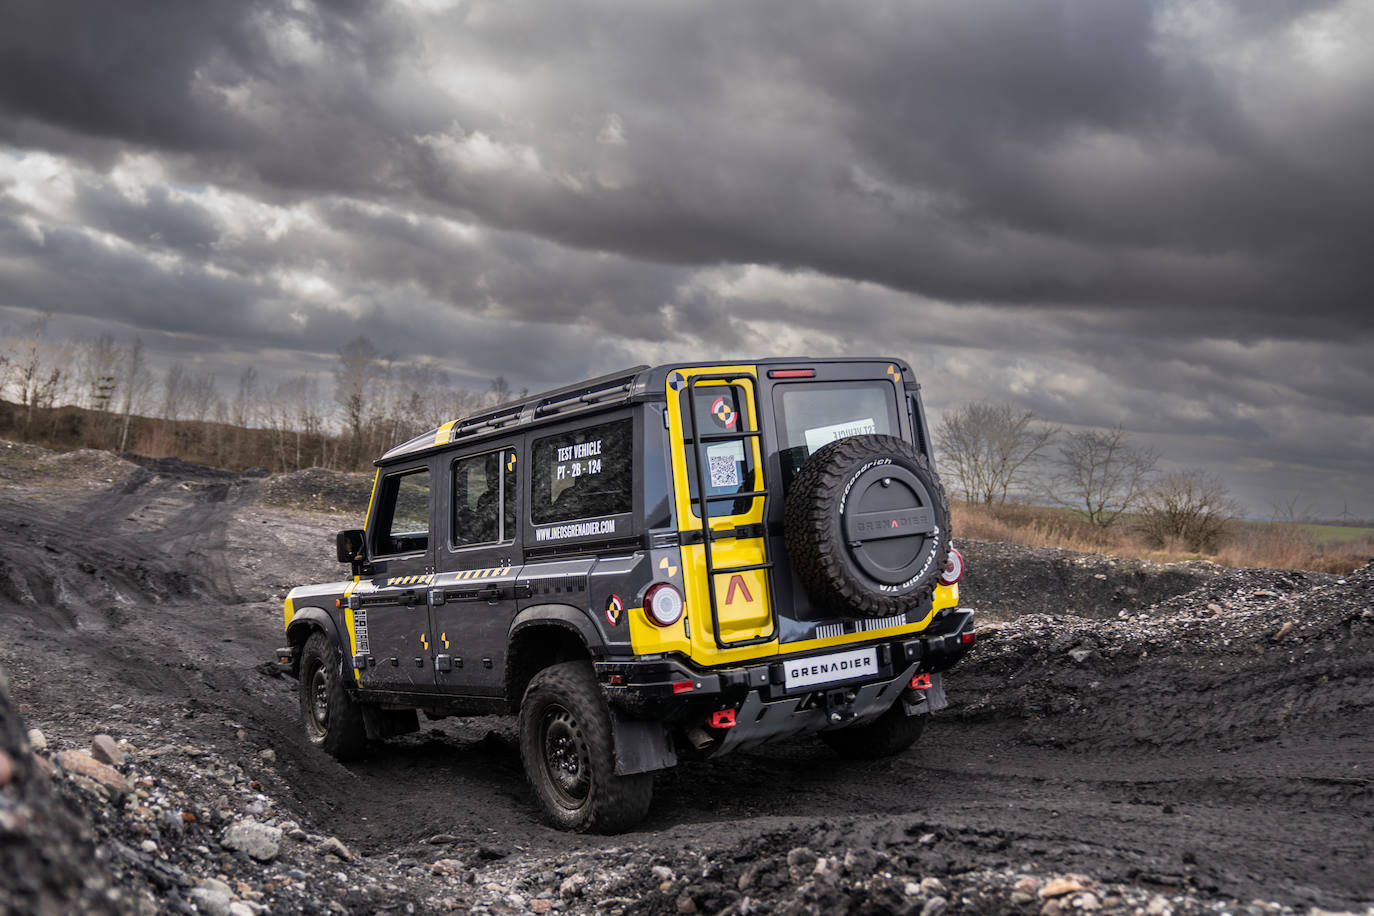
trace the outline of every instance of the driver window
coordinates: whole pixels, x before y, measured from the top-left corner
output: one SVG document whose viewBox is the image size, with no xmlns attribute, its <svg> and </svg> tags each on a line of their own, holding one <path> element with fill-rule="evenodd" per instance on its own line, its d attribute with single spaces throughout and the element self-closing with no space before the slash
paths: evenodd
<svg viewBox="0 0 1374 916">
<path fill-rule="evenodd" d="M 427 467 L 385 478 L 381 489 L 375 543 L 378 555 L 402 554 L 427 550 L 429 541 L 430 515 L 430 476 Z"/>
</svg>

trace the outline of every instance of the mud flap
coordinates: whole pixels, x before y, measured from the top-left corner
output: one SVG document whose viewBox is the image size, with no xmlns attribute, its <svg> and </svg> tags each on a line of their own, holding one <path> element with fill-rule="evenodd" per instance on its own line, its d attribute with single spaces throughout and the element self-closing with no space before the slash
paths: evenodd
<svg viewBox="0 0 1374 916">
<path fill-rule="evenodd" d="M 418 713 L 413 709 L 388 710 L 369 704 L 360 704 L 367 739 L 379 740 L 419 730 Z"/>
<path fill-rule="evenodd" d="M 930 673 L 930 687 L 919 690 L 909 689 L 903 692 L 901 700 L 907 715 L 926 715 L 946 708 L 949 704 L 944 691 L 942 675 L 938 673 Z M 914 702 L 911 700 L 914 693 Z"/>
<path fill-rule="evenodd" d="M 615 755 L 615 770 L 618 775 L 627 775 L 665 769 L 677 764 L 677 756 L 667 729 L 660 723 L 630 717 L 611 706 L 609 710 Z"/>
</svg>

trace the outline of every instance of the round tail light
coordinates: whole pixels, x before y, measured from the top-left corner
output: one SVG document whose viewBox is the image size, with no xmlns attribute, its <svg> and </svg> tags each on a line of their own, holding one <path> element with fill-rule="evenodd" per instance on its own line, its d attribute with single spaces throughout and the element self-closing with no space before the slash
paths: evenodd
<svg viewBox="0 0 1374 916">
<path fill-rule="evenodd" d="M 670 583 L 658 583 L 649 589 L 644 598 L 644 609 L 650 621 L 661 627 L 671 626 L 682 618 L 685 608 L 685 604 L 682 594 Z"/>
<path fill-rule="evenodd" d="M 939 578 L 941 585 L 952 586 L 961 580 L 964 570 L 964 561 L 962 555 L 955 549 L 951 547 L 946 561 L 945 568 Z"/>
</svg>

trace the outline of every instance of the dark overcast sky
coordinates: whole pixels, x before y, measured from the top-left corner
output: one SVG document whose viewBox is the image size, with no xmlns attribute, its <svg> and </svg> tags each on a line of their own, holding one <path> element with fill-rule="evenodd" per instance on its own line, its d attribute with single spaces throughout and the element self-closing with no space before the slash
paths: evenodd
<svg viewBox="0 0 1374 916">
<path fill-rule="evenodd" d="M 73 334 L 141 335 L 156 358 L 216 369 L 226 390 L 242 365 L 270 373 L 327 370 L 329 355 L 361 332 L 401 356 L 432 357 L 468 380 L 500 375 L 535 390 L 637 362 L 780 353 L 900 355 L 916 365 L 933 412 L 977 398 L 1013 401 L 1059 424 L 1125 426 L 1175 465 L 1212 467 L 1258 516 L 1283 503 L 1325 515 L 1374 514 L 1374 2 L 1010 0 L 923 2 L 409 2 L 9 0 L 0 30 L 0 319 L 15 323 L 40 310 Z"/>
</svg>

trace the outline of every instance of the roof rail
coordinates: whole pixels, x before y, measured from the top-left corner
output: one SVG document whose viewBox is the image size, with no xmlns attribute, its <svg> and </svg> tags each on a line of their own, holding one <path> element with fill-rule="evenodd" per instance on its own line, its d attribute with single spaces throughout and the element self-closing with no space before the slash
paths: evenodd
<svg viewBox="0 0 1374 916">
<path fill-rule="evenodd" d="M 650 366 L 640 365 L 569 386 L 493 407 L 459 419 L 452 424 L 447 442 L 452 443 L 482 435 L 525 421 L 551 417 L 628 398 L 635 378 Z"/>
</svg>

